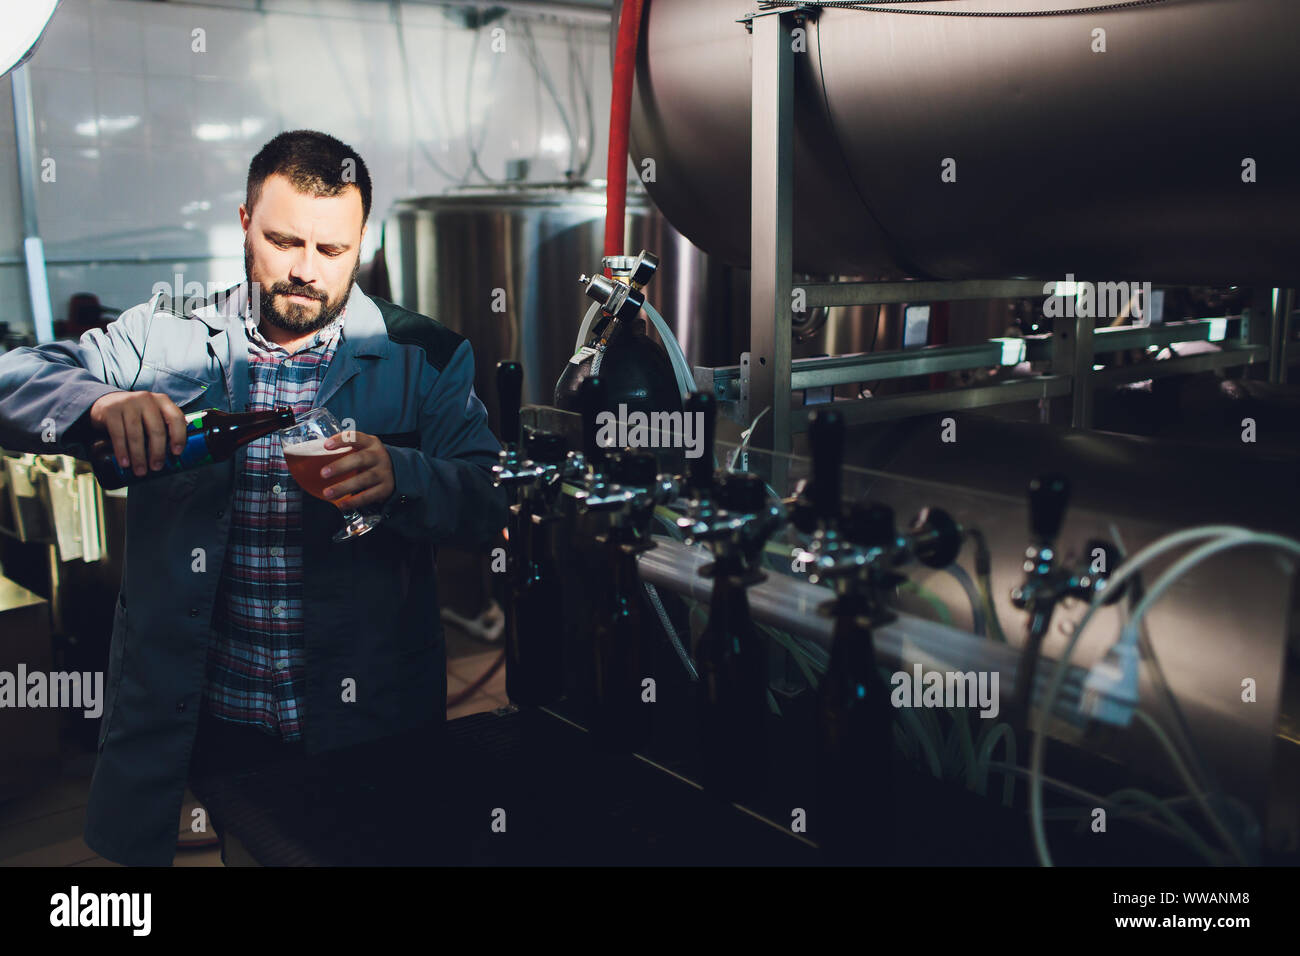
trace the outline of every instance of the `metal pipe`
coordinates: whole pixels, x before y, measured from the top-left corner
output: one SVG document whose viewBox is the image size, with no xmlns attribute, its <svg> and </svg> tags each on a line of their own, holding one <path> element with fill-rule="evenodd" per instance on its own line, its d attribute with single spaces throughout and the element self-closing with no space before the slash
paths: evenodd
<svg viewBox="0 0 1300 956">
<path fill-rule="evenodd" d="M 42 344 L 54 342 L 53 322 L 43 245 L 39 231 L 36 196 L 38 177 L 35 148 L 35 125 L 33 99 L 28 74 L 28 68 L 26 64 L 16 67 L 11 73 L 19 185 L 24 227 L 24 255 L 26 264 L 29 296 L 37 342 Z"/>
</svg>

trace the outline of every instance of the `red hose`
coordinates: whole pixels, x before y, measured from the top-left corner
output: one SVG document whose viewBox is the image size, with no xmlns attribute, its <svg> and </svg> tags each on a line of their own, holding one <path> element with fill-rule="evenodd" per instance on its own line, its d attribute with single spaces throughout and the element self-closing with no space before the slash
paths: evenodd
<svg viewBox="0 0 1300 956">
<path fill-rule="evenodd" d="M 624 0 L 621 7 L 613 71 L 607 167 L 607 208 L 605 230 L 604 256 L 625 255 L 624 233 L 629 145 L 629 126 L 632 94 L 635 76 L 637 47 L 644 0 Z"/>
</svg>

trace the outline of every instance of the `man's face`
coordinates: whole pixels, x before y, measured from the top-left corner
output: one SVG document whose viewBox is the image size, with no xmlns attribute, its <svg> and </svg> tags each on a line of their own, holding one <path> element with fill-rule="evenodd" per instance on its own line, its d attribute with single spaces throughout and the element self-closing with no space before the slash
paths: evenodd
<svg viewBox="0 0 1300 956">
<path fill-rule="evenodd" d="M 335 197 L 317 197 L 297 191 L 286 177 L 274 174 L 265 180 L 251 215 L 241 204 L 240 217 L 245 234 L 246 277 L 260 289 L 260 319 L 294 334 L 306 335 L 329 324 L 342 312 L 358 270 L 361 241 L 365 231 L 360 190 L 349 187 Z"/>
</svg>

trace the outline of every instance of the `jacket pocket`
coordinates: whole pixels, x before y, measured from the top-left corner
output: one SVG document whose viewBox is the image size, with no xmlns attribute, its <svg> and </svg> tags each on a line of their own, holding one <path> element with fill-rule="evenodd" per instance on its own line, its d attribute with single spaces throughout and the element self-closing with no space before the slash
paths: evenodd
<svg viewBox="0 0 1300 956">
<path fill-rule="evenodd" d="M 224 391 L 219 388 L 210 388 L 208 383 L 197 377 L 159 365 L 153 365 L 155 373 L 150 391 L 165 393 L 178 407 L 188 411 L 211 407 L 218 393 Z M 195 407 L 189 409 L 185 407 L 191 404 Z"/>
<path fill-rule="evenodd" d="M 121 682 L 125 651 L 129 633 L 127 609 L 120 593 L 115 608 L 110 648 L 106 694 L 98 740 L 98 749 L 101 753 L 111 728 L 115 705 Z"/>
</svg>

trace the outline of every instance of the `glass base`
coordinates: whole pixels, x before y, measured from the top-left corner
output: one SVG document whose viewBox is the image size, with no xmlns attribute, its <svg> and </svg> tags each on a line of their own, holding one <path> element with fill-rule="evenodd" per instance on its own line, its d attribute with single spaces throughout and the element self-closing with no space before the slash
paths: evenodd
<svg viewBox="0 0 1300 956">
<path fill-rule="evenodd" d="M 363 535 L 381 523 L 383 519 L 381 515 L 359 515 L 348 522 L 339 532 L 332 536 L 332 541 L 341 542 Z"/>
</svg>

